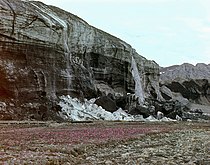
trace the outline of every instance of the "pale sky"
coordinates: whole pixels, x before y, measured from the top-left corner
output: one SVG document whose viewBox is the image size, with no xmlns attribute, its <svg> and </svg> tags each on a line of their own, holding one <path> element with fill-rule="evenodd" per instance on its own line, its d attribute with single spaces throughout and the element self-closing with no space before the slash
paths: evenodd
<svg viewBox="0 0 210 165">
<path fill-rule="evenodd" d="M 210 62 L 210 0 L 39 0 L 49 5 L 53 5 L 59 7 L 76 15 L 88 22 L 89 24 L 118 37 L 130 44 L 141 55 L 148 59 L 156 61 L 161 66 L 168 66 L 177 64 L 188 63 L 196 64 L 197 63 L 204 63 L 209 64 Z"/>
</svg>

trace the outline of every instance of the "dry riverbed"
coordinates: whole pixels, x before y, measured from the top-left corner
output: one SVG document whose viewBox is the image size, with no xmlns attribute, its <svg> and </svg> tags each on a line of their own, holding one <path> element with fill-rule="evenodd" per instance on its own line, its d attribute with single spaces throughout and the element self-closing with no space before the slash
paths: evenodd
<svg viewBox="0 0 210 165">
<path fill-rule="evenodd" d="M 34 122 L 24 121 L 20 122 L 16 121 L 0 121 L 0 164 L 54 164 L 64 164 L 75 165 L 79 164 L 84 165 L 107 164 L 124 164 L 133 165 L 137 164 L 160 165 L 166 164 L 173 165 L 179 164 L 200 165 L 210 165 L 210 122 L 104 122 L 82 123 L 65 123 L 43 122 Z"/>
</svg>

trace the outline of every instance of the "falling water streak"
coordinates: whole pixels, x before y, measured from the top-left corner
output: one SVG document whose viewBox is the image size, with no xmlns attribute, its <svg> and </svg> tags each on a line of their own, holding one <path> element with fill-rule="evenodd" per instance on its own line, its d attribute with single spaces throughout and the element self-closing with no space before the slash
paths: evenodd
<svg viewBox="0 0 210 165">
<path fill-rule="evenodd" d="M 64 53 L 66 61 L 66 72 L 67 84 L 67 88 L 69 91 L 71 84 L 71 75 L 69 70 L 70 70 L 71 55 L 70 50 L 68 44 L 68 25 L 65 21 L 61 19 L 57 16 L 49 9 L 43 6 L 40 7 L 32 3 L 32 5 L 33 5 L 40 10 L 49 17 L 50 17 L 50 19 L 45 16 L 41 14 L 50 24 L 52 28 L 53 23 L 54 24 L 52 21 L 52 19 L 61 25 L 63 29 L 62 34 L 63 32 L 62 38 L 63 36 L 63 41 Z M 54 82 L 53 89 L 52 89 L 55 93 L 55 84 Z M 55 81 L 54 79 L 53 81 Z"/>
<path fill-rule="evenodd" d="M 131 70 L 132 68 L 132 75 L 135 82 L 135 94 L 138 98 L 139 104 L 142 105 L 143 105 L 144 101 L 144 92 L 142 88 L 142 82 L 141 78 L 139 74 L 140 74 L 138 70 L 136 62 L 134 58 L 133 57 L 132 55 Z"/>
<path fill-rule="evenodd" d="M 70 89 L 71 83 L 71 74 L 69 70 L 70 70 L 71 55 L 70 50 L 68 44 L 68 27 L 67 23 L 63 20 L 62 20 L 58 17 L 52 14 L 47 14 L 50 16 L 55 20 L 61 25 L 62 25 L 63 29 L 63 41 L 64 51 L 66 62 L 66 70 L 67 76 L 66 74 L 67 82 L 67 88 Z"/>
</svg>

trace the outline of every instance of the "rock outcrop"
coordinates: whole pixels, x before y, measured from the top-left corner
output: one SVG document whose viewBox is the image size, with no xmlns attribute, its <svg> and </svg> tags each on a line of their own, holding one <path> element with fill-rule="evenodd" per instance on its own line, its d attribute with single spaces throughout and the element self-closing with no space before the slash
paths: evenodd
<svg viewBox="0 0 210 165">
<path fill-rule="evenodd" d="M 190 64 L 184 63 L 184 64 L 161 69 L 161 73 L 160 78 L 161 89 L 163 88 L 167 88 L 171 90 L 172 92 L 179 93 L 185 98 L 186 98 L 191 102 L 206 105 L 210 105 L 210 64 L 208 65 L 200 63 L 199 62 L 196 66 Z M 164 94 L 162 95 L 166 98 L 165 99 L 172 97 L 169 93 L 168 94 Z"/>
<path fill-rule="evenodd" d="M 185 64 L 172 66 L 165 68 L 161 68 L 160 83 L 161 88 L 160 89 L 162 96 L 167 100 L 178 100 L 178 102 L 181 106 L 181 113 L 182 119 L 192 119 L 190 120 L 209 119 L 210 107 L 210 65 L 199 63 L 195 66 L 190 64 L 184 63 Z M 168 117 L 172 117 L 170 113 Z M 174 113 L 171 114 L 174 116 Z"/>
<path fill-rule="evenodd" d="M 138 98 L 139 105 L 143 105 L 146 98 L 153 98 L 161 101 L 163 99 L 159 90 L 159 66 L 154 61 L 150 61 L 141 56 L 127 43 L 105 32 L 93 27 L 83 20 L 74 15 L 56 7 L 46 5 L 40 2 L 15 0 L 1 0 L 0 3 L 0 100 L 4 106 L 4 112 L 13 119 L 19 119 L 32 118 L 40 120 L 54 119 L 58 116 L 54 115 L 60 109 L 56 106 L 59 96 L 65 95 L 69 95 L 80 99 L 89 98 L 110 94 L 121 99 L 129 93 L 134 93 Z M 1 119 L 4 119 L 3 111 L 1 107 Z"/>
</svg>

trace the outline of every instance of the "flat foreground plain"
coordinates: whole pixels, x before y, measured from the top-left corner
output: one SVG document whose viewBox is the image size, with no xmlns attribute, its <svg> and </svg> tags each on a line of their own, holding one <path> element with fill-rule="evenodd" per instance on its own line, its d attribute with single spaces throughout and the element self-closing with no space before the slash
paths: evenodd
<svg viewBox="0 0 210 165">
<path fill-rule="evenodd" d="M 23 164 L 58 165 L 62 164 L 77 165 L 114 164 L 126 164 L 130 165 L 141 164 L 149 165 L 153 164 L 158 165 L 167 164 L 174 165 L 178 164 L 201 165 L 210 165 L 210 122 L 102 122 L 80 123 L 63 123 L 27 121 L 0 121 L 0 164 Z"/>
</svg>

